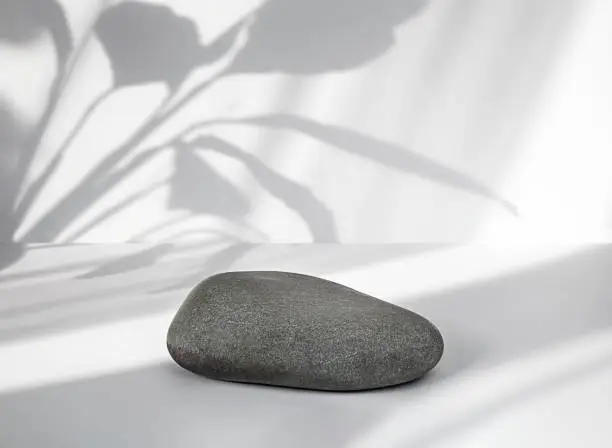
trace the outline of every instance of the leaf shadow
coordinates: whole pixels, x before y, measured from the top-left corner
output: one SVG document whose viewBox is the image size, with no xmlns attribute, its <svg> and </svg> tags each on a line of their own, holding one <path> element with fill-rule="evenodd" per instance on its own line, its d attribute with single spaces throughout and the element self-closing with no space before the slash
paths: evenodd
<svg viewBox="0 0 612 448">
<path fill-rule="evenodd" d="M 17 220 L 13 212 L 13 197 L 18 187 L 18 181 L 15 175 L 15 169 L 18 162 L 19 154 L 19 148 L 24 138 L 27 131 L 25 124 L 21 122 L 8 102 L 0 96 L 0 242 L 12 241 L 14 230 L 17 224 Z"/>
<path fill-rule="evenodd" d="M 395 44 L 394 29 L 405 21 L 423 11 L 427 0 L 336 0 L 332 2 L 321 0 L 270 0 L 256 11 L 256 19 L 250 30 L 248 42 L 232 66 L 232 73 L 262 73 L 277 72 L 309 75 L 355 68 L 382 55 Z"/>
<path fill-rule="evenodd" d="M 295 131 L 331 145 L 336 148 L 377 163 L 391 169 L 418 176 L 424 179 L 492 200 L 514 215 L 518 215 L 518 211 L 516 206 L 485 185 L 454 169 L 446 166 L 427 157 L 396 144 L 387 142 L 381 140 L 344 127 L 323 123 L 304 117 L 287 114 L 278 114 L 244 118 L 216 120 L 200 124 L 204 126 L 214 124 L 242 124 Z M 190 127 L 190 132 L 198 127 Z"/>
<path fill-rule="evenodd" d="M 61 4 L 53 0 L 5 0 L 0 3 L 0 41 L 5 41 L 17 45 L 27 44 L 49 31 L 55 48 L 57 61 L 60 72 L 52 84 L 48 103 L 35 129 L 26 129 L 4 99 L 0 98 L 0 242 L 13 242 L 20 219 L 15 202 L 24 180 L 40 136 L 48 124 L 51 112 L 55 108 L 58 98 L 58 86 L 60 81 L 62 68 L 66 62 L 73 46 L 71 33 Z M 4 257 L 0 270 L 19 260 L 24 250 L 10 250 L 11 257 Z M 22 248 L 21 243 L 14 247 Z"/>
<path fill-rule="evenodd" d="M 382 2 L 367 0 L 340 1 L 330 4 L 319 1 L 311 2 L 281 2 L 273 0 L 263 4 L 256 12 L 254 22 L 250 27 L 252 34 L 226 74 L 253 71 L 321 72 L 336 70 L 339 62 L 343 68 L 350 68 L 366 62 L 381 54 L 394 44 L 393 29 L 407 18 L 421 10 L 424 0 L 386 0 Z M 168 84 L 172 90 L 176 89 L 193 68 L 211 62 L 228 51 L 235 40 L 237 29 L 233 29 L 210 45 L 201 45 L 195 24 L 189 18 L 177 16 L 169 7 L 136 1 L 128 1 L 104 9 L 94 28 L 110 60 L 116 87 L 160 81 Z M 199 86 L 163 113 L 156 114 L 124 145 L 103 161 L 99 168 L 26 233 L 24 239 L 33 241 L 53 239 L 100 196 L 109 185 L 102 177 L 132 149 L 188 101 L 204 90 L 206 86 Z M 303 49 L 303 53 L 270 51 L 274 47 L 273 43 L 282 41 Z M 268 67 L 253 65 L 253 61 L 263 60 L 259 53 L 263 50 L 276 57 Z M 313 20 L 320 31 L 314 40 L 311 32 Z M 363 31 L 367 31 L 367 39 L 359 39 Z M 286 35 L 284 39 L 278 40 L 278 31 Z M 291 25 L 280 30 L 277 24 Z M 323 47 L 334 51 L 323 54 Z"/>
<path fill-rule="evenodd" d="M 72 36 L 61 4 L 54 0 L 3 0 L 0 4 L 0 40 L 7 41 L 18 44 L 26 43 L 40 36 L 46 31 L 50 32 L 55 45 L 59 62 L 65 62 L 72 48 Z"/>
<path fill-rule="evenodd" d="M 105 9 L 96 21 L 94 29 L 109 59 L 113 73 L 115 87 L 134 85 L 152 82 L 166 82 L 172 89 L 178 87 L 192 69 L 209 60 L 208 48 L 200 44 L 197 29 L 193 21 L 188 18 L 179 16 L 169 7 L 140 1 L 126 1 Z"/>
<path fill-rule="evenodd" d="M 384 54 L 394 43 L 394 30 L 407 19 L 422 11 L 426 2 L 422 0 L 400 1 L 344 0 L 330 4 L 321 0 L 305 2 L 269 0 L 255 12 L 245 45 L 221 78 L 234 74 L 282 72 L 294 74 L 312 74 L 354 68 Z M 109 58 L 115 81 L 115 88 L 150 82 L 165 82 L 174 92 L 191 70 L 225 55 L 236 41 L 237 26 L 209 45 L 200 43 L 196 26 L 189 18 L 179 16 L 167 7 L 143 2 L 129 1 L 104 9 L 94 28 Z M 346 151 L 372 160 L 380 164 L 495 200 L 514 213 L 515 207 L 485 186 L 458 172 L 398 146 L 349 130 L 290 115 L 273 115 L 240 120 L 235 122 L 265 127 L 288 129 L 304 133 Z M 124 144 L 107 155 L 91 173 L 25 234 L 24 239 L 29 241 L 52 240 L 99 199 L 116 183 L 131 176 L 152 153 L 137 158 L 117 170 L 117 165 L 175 112 L 211 84 L 203 83 L 173 105 L 168 101 Z M 338 237 L 332 211 L 306 188 L 275 172 L 250 154 L 216 137 L 198 141 L 203 149 L 217 151 L 242 162 L 263 187 L 300 215 L 311 231 L 314 241 L 337 241 Z M 169 202 L 170 207 L 185 208 L 195 213 L 228 214 L 242 217 L 249 210 L 245 200 L 231 183 L 213 175 L 204 162 L 198 165 L 180 162 L 189 154 L 176 152 L 178 170 L 172 182 L 174 194 Z M 189 177 L 180 175 L 191 169 L 196 177 L 206 170 L 208 179 L 217 178 L 216 185 L 227 193 L 235 207 L 229 211 L 209 200 L 220 195 L 211 194 L 195 203 L 184 198 L 186 192 L 195 197 Z M 23 208 L 28 208 L 49 177 L 46 171 L 38 182 L 33 184 Z M 138 193 L 95 219 L 107 219 L 143 196 Z M 312 25 L 320 31 L 313 36 Z M 92 220 L 85 228 L 97 225 Z M 88 119 L 84 116 L 78 128 Z M 68 138 L 69 143 L 79 129 Z"/>
<path fill-rule="evenodd" d="M 235 159 L 243 163 L 263 188 L 280 200 L 288 207 L 293 210 L 299 215 L 310 230 L 314 242 L 333 242 L 338 241 L 338 237 L 333 212 L 307 188 L 273 170 L 257 158 L 238 147 L 220 138 L 212 136 L 207 136 L 196 139 L 190 143 L 194 148 L 215 151 Z M 189 146 L 184 149 L 189 150 Z"/>
<path fill-rule="evenodd" d="M 250 209 L 248 198 L 229 181 L 218 173 L 213 167 L 183 144 L 175 144 L 174 149 L 174 170 L 169 183 L 170 191 L 167 203 L 168 209 L 184 209 L 196 214 L 210 214 L 231 219 L 243 219 Z"/>
<path fill-rule="evenodd" d="M 115 78 L 115 87 L 107 92 L 132 85 L 153 82 L 163 82 L 169 85 L 170 93 L 162 104 L 146 118 L 139 128 L 122 144 L 110 151 L 81 182 L 70 191 L 47 213 L 32 226 L 21 238 L 25 241 L 47 241 L 55 239 L 68 225 L 81 215 L 98 200 L 124 175 L 129 174 L 138 163 L 128 162 L 128 168 L 117 168 L 135 149 L 185 105 L 197 93 L 214 84 L 220 78 L 216 75 L 195 87 L 191 93 L 171 103 L 180 83 L 194 67 L 215 61 L 234 48 L 242 28 L 240 23 L 219 37 L 209 45 L 203 46 L 197 41 L 193 23 L 189 19 L 178 16 L 168 7 L 139 2 L 125 2 L 104 11 L 95 28 L 106 46 Z M 184 46 L 186 50 L 160 52 L 147 46 L 152 43 L 142 39 L 157 32 L 179 47 Z M 117 36 L 133 36 L 134 30 L 140 31 L 133 40 L 121 45 Z M 90 116 L 100 103 L 95 100 L 85 113 Z M 82 118 L 77 127 L 84 128 L 87 120 Z M 70 134 L 67 141 L 72 141 L 76 136 Z M 132 30 L 124 30 L 130 25 Z M 141 154 L 134 158 L 140 160 Z"/>
</svg>

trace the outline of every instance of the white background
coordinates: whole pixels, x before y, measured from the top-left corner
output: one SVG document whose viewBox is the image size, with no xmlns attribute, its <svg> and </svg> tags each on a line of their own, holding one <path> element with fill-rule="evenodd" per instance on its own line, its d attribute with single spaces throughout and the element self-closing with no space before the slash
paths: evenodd
<svg viewBox="0 0 612 448">
<path fill-rule="evenodd" d="M 611 241 L 612 91 L 612 3 L 605 0 L 174 0 L 137 3 L 95 0 L 0 0 L 0 447 L 77 446 L 427 447 L 606 446 L 610 445 L 612 323 L 610 278 L 612 253 L 608 245 L 573 245 L 574 241 Z M 164 345 L 166 328 L 187 292 L 204 277 L 222 270 L 285 269 L 327 278 L 416 311 L 441 328 L 446 351 L 439 365 L 422 380 L 399 388 L 363 394 L 322 394 L 210 381 L 185 372 L 171 361 Z M 180 104 L 168 121 L 155 118 L 145 139 L 133 138 L 155 110 L 162 116 Z M 439 242 L 487 240 L 487 244 L 461 247 Z M 249 244 L 258 243 L 339 242 L 344 244 Z"/>
<path fill-rule="evenodd" d="M 201 47 L 239 28 L 230 46 L 213 62 L 196 66 L 178 92 L 183 93 L 220 72 L 220 78 L 106 170 L 111 173 L 198 121 L 210 123 L 184 138 L 187 149 L 168 144 L 114 181 L 93 192 L 86 178 L 141 125 L 169 93 L 163 82 L 142 82 L 114 89 L 93 111 L 67 147 L 64 143 L 96 96 L 113 85 L 113 72 L 118 70 L 98 33 L 90 31 L 105 4 L 111 11 L 115 2 L 61 0 L 76 57 L 68 60 L 72 70 L 53 115 L 23 177 L 10 176 L 47 105 L 53 82 L 60 70 L 56 37 L 44 27 L 33 27 L 21 1 L 10 0 L 2 8 L 5 21 L 29 31 L 18 39 L 0 39 L 0 141 L 3 145 L 0 162 L 0 211 L 3 217 L 2 241 L 85 242 L 226 238 L 257 242 L 391 242 L 461 240 L 519 240 L 608 241 L 612 233 L 610 218 L 612 142 L 611 36 L 612 4 L 605 0 L 432 0 L 324 2 L 294 2 L 245 0 L 148 2 L 170 6 L 165 15 L 185 17 L 195 24 Z M 144 42 L 138 51 L 124 45 L 133 64 L 186 51 L 144 19 L 126 26 L 112 25 L 110 35 L 131 42 L 125 35 Z M 14 209 L 55 159 L 43 186 L 19 215 Z M 251 70 L 224 75 L 222 71 L 245 51 Z M 211 137 L 228 145 L 224 152 L 200 142 Z"/>
</svg>

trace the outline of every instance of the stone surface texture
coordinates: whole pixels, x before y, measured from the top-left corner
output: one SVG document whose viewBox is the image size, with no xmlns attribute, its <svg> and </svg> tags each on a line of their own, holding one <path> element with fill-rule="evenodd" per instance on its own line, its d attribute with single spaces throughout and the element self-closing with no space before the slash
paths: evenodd
<svg viewBox="0 0 612 448">
<path fill-rule="evenodd" d="M 437 364 L 443 354 L 443 339 L 437 328 L 424 317 L 403 308 L 330 281 L 302 274 L 271 271 L 248 271 L 217 274 L 199 283 L 190 293 L 179 309 L 168 330 L 167 344 L 171 357 L 183 368 L 213 379 L 310 389 L 336 391 L 350 391 L 372 389 L 401 384 L 421 377 Z"/>
</svg>

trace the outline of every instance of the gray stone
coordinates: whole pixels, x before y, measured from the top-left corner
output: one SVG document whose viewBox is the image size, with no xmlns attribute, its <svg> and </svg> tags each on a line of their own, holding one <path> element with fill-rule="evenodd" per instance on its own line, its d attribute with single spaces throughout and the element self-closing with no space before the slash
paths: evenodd
<svg viewBox="0 0 612 448">
<path fill-rule="evenodd" d="M 172 321 L 167 334 L 167 345 L 171 356 L 183 368 L 213 379 L 310 389 L 337 391 L 365 390 L 401 384 L 421 377 L 438 363 L 443 353 L 443 339 L 436 327 L 423 317 L 408 310 L 327 280 L 300 274 L 270 271 L 250 272 L 229 272 L 215 275 L 198 284 L 190 293 Z"/>
</svg>

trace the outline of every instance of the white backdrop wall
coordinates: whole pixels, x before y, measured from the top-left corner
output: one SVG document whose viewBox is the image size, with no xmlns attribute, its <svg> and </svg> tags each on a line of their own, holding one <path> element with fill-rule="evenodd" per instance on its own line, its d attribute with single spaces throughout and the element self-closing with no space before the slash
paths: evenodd
<svg viewBox="0 0 612 448">
<path fill-rule="evenodd" d="M 101 0 L 3 0 L 0 9 L 0 240 L 33 242 L 84 242 L 224 238 L 258 242 L 396 242 L 489 239 L 505 241 L 518 239 L 607 240 L 611 237 L 612 87 L 612 3 L 605 0 L 263 0 L 106 2 Z"/>
</svg>

